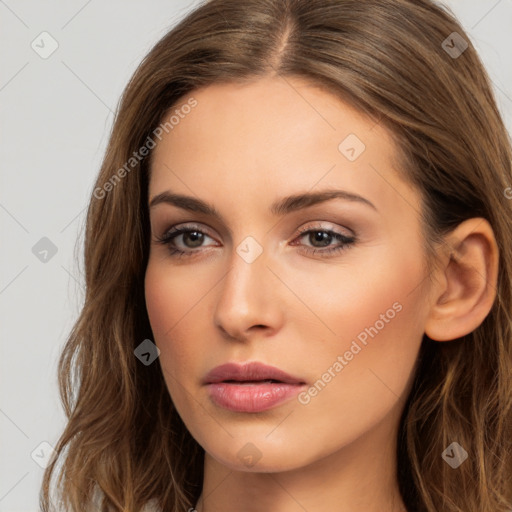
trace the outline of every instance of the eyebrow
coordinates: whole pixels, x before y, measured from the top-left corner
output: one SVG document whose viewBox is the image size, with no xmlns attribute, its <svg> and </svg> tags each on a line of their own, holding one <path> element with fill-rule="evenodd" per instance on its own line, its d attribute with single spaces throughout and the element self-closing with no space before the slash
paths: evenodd
<svg viewBox="0 0 512 512">
<path fill-rule="evenodd" d="M 352 202 L 363 204 L 372 208 L 373 210 L 378 211 L 374 204 L 367 199 L 361 196 L 347 191 L 335 189 L 329 189 L 315 192 L 300 193 L 282 198 L 273 203 L 270 208 L 270 212 L 275 216 L 282 216 L 289 213 L 334 199 L 340 199 Z M 202 200 L 189 196 L 173 193 L 169 191 L 165 191 L 152 198 L 148 206 L 152 208 L 159 204 L 169 204 L 193 212 L 202 213 L 216 218 L 220 220 L 223 218 L 214 206 Z"/>
</svg>

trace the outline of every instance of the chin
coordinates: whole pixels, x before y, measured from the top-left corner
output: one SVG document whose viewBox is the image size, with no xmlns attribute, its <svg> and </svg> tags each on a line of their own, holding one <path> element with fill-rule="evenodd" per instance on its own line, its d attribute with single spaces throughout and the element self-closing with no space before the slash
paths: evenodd
<svg viewBox="0 0 512 512">
<path fill-rule="evenodd" d="M 297 449 L 298 444 L 289 438 L 276 438 L 272 442 L 264 437 L 268 435 L 268 430 L 255 436 L 247 435 L 231 438 L 224 444 L 212 440 L 212 444 L 208 443 L 203 445 L 206 453 L 220 464 L 234 471 L 256 473 L 274 473 L 293 470 L 307 465 L 324 456 L 320 453 L 316 458 L 314 454 Z"/>
</svg>

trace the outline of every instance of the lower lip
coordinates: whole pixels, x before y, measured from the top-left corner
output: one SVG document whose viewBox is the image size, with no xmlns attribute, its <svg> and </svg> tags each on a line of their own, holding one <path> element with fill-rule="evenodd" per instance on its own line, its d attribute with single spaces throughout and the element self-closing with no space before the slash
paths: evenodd
<svg viewBox="0 0 512 512">
<path fill-rule="evenodd" d="M 218 383 L 212 383 L 207 385 L 210 397 L 216 405 L 232 411 L 241 412 L 261 412 L 272 408 L 294 396 L 305 386 L 301 384 L 273 383 L 235 383 L 222 382 Z"/>
</svg>

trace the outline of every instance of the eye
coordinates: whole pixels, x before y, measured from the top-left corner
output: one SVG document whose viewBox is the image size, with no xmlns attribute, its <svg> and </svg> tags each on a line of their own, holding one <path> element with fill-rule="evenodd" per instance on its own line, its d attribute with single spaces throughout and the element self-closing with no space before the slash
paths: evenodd
<svg viewBox="0 0 512 512">
<path fill-rule="evenodd" d="M 307 227 L 300 230 L 300 236 L 296 239 L 305 239 L 311 243 L 313 248 L 306 247 L 306 252 L 313 254 L 321 253 L 322 254 L 329 254 L 338 253 L 346 249 L 357 241 L 354 236 L 347 236 L 339 232 L 319 226 L 317 227 Z M 333 241 L 337 241 L 339 245 L 335 245 L 329 248 Z"/>
<path fill-rule="evenodd" d="M 347 236 L 339 232 L 319 226 L 315 227 L 310 227 L 299 229 L 300 234 L 290 245 L 296 245 L 295 240 L 307 239 L 313 247 L 305 245 L 303 250 L 308 253 L 329 255 L 343 251 L 356 242 L 355 236 Z M 156 242 L 167 246 L 172 257 L 187 257 L 195 255 L 202 251 L 194 250 L 204 247 L 205 237 L 213 239 L 198 226 L 194 225 L 186 225 L 177 228 L 173 227 L 166 231 L 163 236 L 156 238 Z M 333 242 L 338 242 L 338 244 L 330 247 Z M 177 242 L 181 239 L 181 247 Z"/>
<path fill-rule="evenodd" d="M 178 257 L 187 256 L 199 252 L 192 250 L 201 246 L 205 238 L 212 238 L 197 226 L 192 225 L 188 225 L 177 228 L 173 227 L 166 232 L 162 237 L 157 237 L 156 242 L 168 246 L 171 255 Z M 176 241 L 180 239 L 180 236 L 182 245 L 185 249 L 178 247 Z"/>
</svg>

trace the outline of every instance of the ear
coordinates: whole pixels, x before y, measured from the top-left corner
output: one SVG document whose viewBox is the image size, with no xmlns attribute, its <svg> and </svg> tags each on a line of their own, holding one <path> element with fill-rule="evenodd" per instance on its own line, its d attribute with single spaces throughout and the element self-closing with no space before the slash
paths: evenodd
<svg viewBox="0 0 512 512">
<path fill-rule="evenodd" d="M 430 339 L 438 341 L 447 341 L 456 339 L 468 334 L 477 328 L 489 313 L 496 297 L 499 260 L 499 252 L 492 228 L 486 219 L 480 218 L 472 218 L 461 223 L 445 237 L 444 247 L 448 250 L 440 259 L 441 264 L 436 271 L 430 309 L 427 316 L 425 327 L 425 333 Z"/>
</svg>

